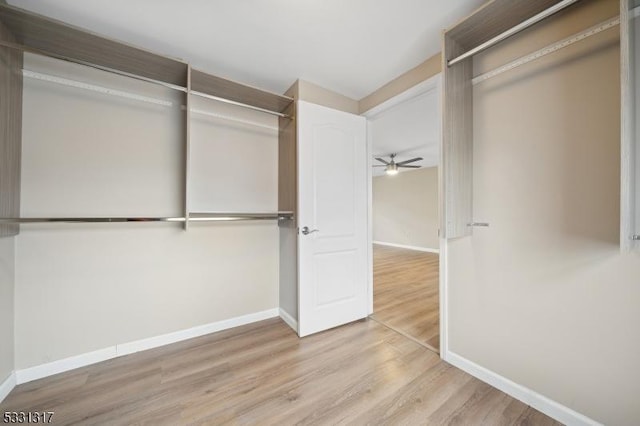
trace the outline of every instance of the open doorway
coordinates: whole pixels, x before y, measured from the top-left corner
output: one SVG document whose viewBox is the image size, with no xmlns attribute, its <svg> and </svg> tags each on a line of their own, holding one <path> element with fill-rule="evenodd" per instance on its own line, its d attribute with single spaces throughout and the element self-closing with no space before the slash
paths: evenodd
<svg viewBox="0 0 640 426">
<path fill-rule="evenodd" d="M 373 311 L 371 318 L 437 352 L 440 347 L 439 271 L 440 267 L 439 212 L 440 114 L 439 75 L 380 105 L 367 113 L 371 161 L 371 222 L 373 293 Z"/>
</svg>

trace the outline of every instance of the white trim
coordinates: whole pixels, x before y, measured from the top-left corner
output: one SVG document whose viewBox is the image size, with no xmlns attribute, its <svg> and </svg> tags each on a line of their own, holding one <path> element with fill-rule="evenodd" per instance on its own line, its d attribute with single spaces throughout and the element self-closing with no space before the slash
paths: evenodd
<svg viewBox="0 0 640 426">
<path fill-rule="evenodd" d="M 373 248 L 372 244 L 373 240 L 373 197 L 372 193 L 373 189 L 373 161 L 372 157 L 373 147 L 373 141 L 371 127 L 371 121 L 367 120 L 366 128 L 367 134 L 367 226 L 367 274 L 368 285 L 367 289 L 368 293 L 367 295 L 368 299 L 367 315 L 372 315 L 374 312 L 374 304 L 373 257 Z"/>
<path fill-rule="evenodd" d="M 570 425 L 593 426 L 602 424 L 538 393 L 512 381 L 455 353 L 449 351 L 446 355 L 446 361 L 471 375 L 517 399 L 564 424 Z"/>
<path fill-rule="evenodd" d="M 416 246 L 400 244 L 385 242 L 373 240 L 373 244 L 377 244 L 380 245 L 400 248 L 417 251 L 435 253 L 437 254 L 441 252 L 440 251 L 439 249 L 429 248 Z"/>
<path fill-rule="evenodd" d="M 67 371 L 108 360 L 117 357 L 116 345 L 111 347 L 102 349 L 62 359 L 32 367 L 20 370 L 16 370 L 16 375 L 17 383 L 21 384 Z"/>
<path fill-rule="evenodd" d="M 435 75 L 410 88 L 362 113 L 360 114 L 370 119 L 398 105 L 439 87 L 441 78 L 441 72 Z"/>
<path fill-rule="evenodd" d="M 448 263 L 447 259 L 448 249 L 447 240 L 444 238 L 440 238 L 439 269 L 439 308 L 440 312 L 439 321 L 439 329 L 440 335 L 439 342 L 440 358 L 447 361 L 446 357 L 448 353 L 448 271 Z"/>
<path fill-rule="evenodd" d="M 17 384 L 21 384 L 60 373 L 133 353 L 158 347 L 185 340 L 271 318 L 278 317 L 279 313 L 278 307 L 271 309 L 216 322 L 162 335 L 117 345 L 40 365 L 15 371 Z"/>
<path fill-rule="evenodd" d="M 282 320 L 288 325 L 297 333 L 298 331 L 298 323 L 296 319 L 286 311 L 281 308 L 279 310 L 279 315 Z"/>
<path fill-rule="evenodd" d="M 133 353 L 150 349 L 193 338 L 240 326 L 276 317 L 278 317 L 278 308 L 267 310 L 236 317 L 183 330 L 154 337 L 117 345 L 117 356 L 127 355 Z"/>
<path fill-rule="evenodd" d="M 14 388 L 17 383 L 16 379 L 16 375 L 14 371 L 12 371 L 5 381 L 0 384 L 0 403 L 5 399 Z"/>
<path fill-rule="evenodd" d="M 444 154 L 443 124 L 444 122 L 444 88 L 442 82 L 442 78 L 438 82 L 438 90 L 437 94 L 438 100 L 437 104 L 439 119 L 438 133 L 439 149 L 438 186 L 438 207 L 440 219 L 440 223 L 438 232 L 440 253 L 439 258 L 439 329 L 440 333 L 439 342 L 440 356 L 444 361 L 448 351 L 448 299 L 448 242 L 446 238 L 443 238 L 443 227 L 447 219 L 447 214 L 445 200 Z"/>
</svg>

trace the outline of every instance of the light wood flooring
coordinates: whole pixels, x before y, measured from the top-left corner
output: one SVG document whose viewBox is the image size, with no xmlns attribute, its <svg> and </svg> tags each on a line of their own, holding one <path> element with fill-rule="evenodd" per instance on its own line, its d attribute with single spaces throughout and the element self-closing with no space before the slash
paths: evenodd
<svg viewBox="0 0 640 426">
<path fill-rule="evenodd" d="M 437 254 L 373 244 L 374 290 L 374 311 L 373 318 L 429 346 L 437 351 L 439 347 L 439 258 Z"/>
<path fill-rule="evenodd" d="M 194 424 L 248 424 L 271 425 L 309 424 L 402 425 L 554 425 L 558 423 L 524 404 L 440 360 L 437 354 L 374 321 L 364 320 L 301 339 L 279 319 L 272 319 L 108 361 L 18 386 L 0 406 L 0 411 L 54 411 L 53 424 L 94 424 L 119 425 L 130 424 L 171 425 Z"/>
</svg>

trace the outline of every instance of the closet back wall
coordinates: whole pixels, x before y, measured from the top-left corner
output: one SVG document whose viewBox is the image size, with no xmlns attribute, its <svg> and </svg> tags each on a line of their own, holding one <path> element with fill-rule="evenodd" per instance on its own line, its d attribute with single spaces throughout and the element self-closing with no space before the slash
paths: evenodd
<svg viewBox="0 0 640 426">
<path fill-rule="evenodd" d="M 185 232 L 179 224 L 128 223 L 124 224 L 23 225 L 16 244 L 16 370 L 112 346 L 278 307 L 278 230 L 276 222 L 245 222 L 241 223 L 196 225 Z M 27 55 L 24 68 L 171 102 L 171 107 L 24 78 L 22 182 L 22 216 L 183 216 L 184 143 L 181 117 L 185 94 L 79 66 Z M 237 206 L 219 200 L 260 200 L 263 206 L 252 204 L 253 208 L 274 211 L 277 204 L 277 132 L 256 134 L 240 126 L 230 131 L 230 124 L 202 115 L 193 124 L 199 148 L 197 166 L 209 163 L 211 171 L 196 173 L 212 180 L 226 178 L 226 183 L 192 185 L 192 189 L 206 192 L 197 194 L 198 208 L 227 211 Z M 197 109 L 233 115 L 235 110 L 201 103 Z M 234 185 L 235 173 L 256 177 L 256 184 Z M 244 115 L 244 120 L 266 120 L 257 112 L 255 117 Z M 233 161 L 235 168 L 219 167 L 225 161 Z M 264 143 L 260 150 L 249 149 L 255 142 Z M 215 143 L 215 153 L 205 145 L 210 140 Z"/>
</svg>

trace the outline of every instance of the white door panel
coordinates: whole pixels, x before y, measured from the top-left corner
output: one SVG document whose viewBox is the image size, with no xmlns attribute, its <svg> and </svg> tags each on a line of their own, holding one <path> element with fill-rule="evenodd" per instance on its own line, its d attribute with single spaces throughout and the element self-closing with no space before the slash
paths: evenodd
<svg viewBox="0 0 640 426">
<path fill-rule="evenodd" d="M 311 231 L 318 230 L 305 235 L 299 232 L 299 335 L 304 336 L 366 317 L 368 300 L 367 240 L 367 176 L 366 121 L 363 117 L 300 101 L 298 105 L 298 183 L 299 189 L 298 222 L 301 229 L 306 226 Z"/>
</svg>

